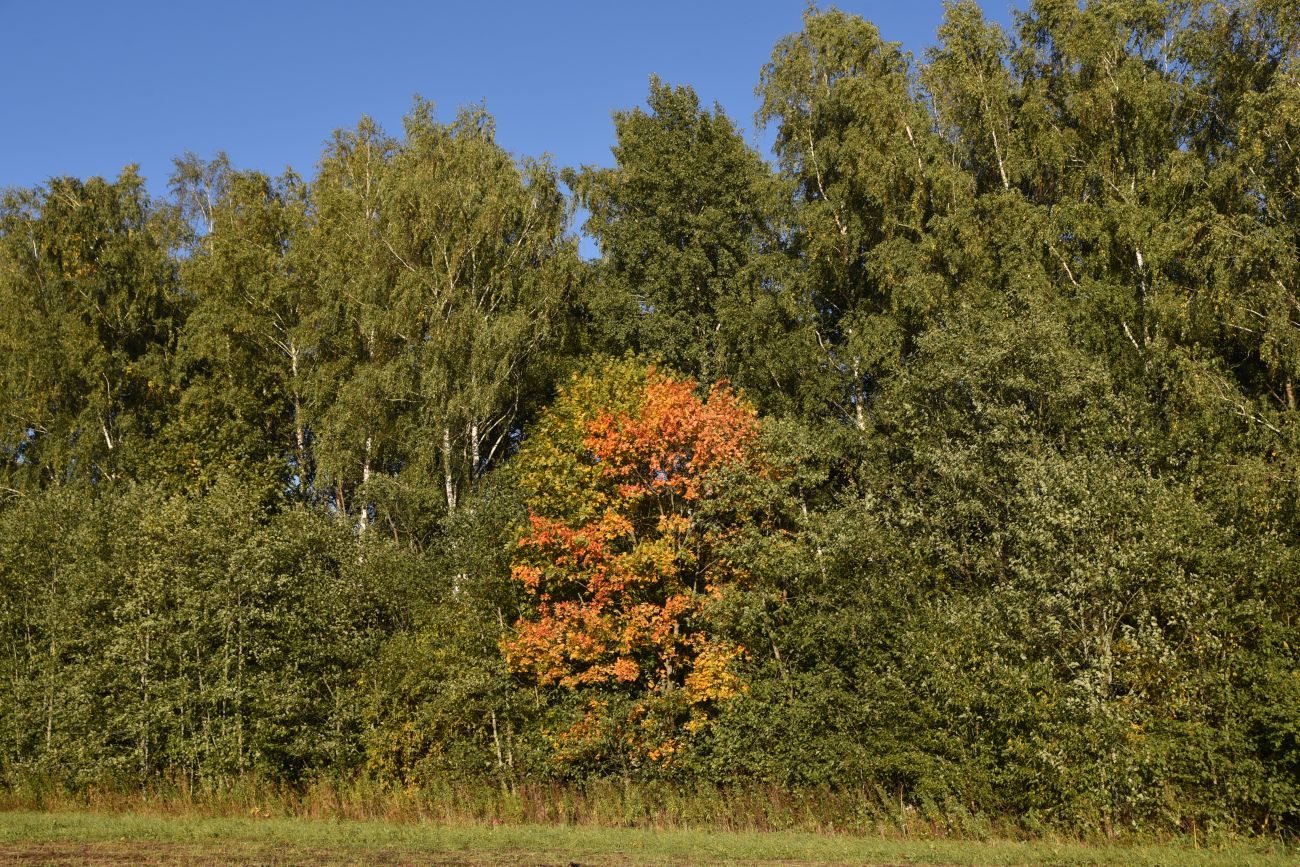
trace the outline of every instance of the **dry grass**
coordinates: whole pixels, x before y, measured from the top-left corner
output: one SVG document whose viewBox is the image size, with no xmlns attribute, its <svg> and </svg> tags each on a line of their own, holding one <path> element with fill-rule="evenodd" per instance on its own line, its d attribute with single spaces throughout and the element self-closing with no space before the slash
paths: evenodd
<svg viewBox="0 0 1300 867">
<path fill-rule="evenodd" d="M 903 806 L 881 791 L 793 790 L 772 786 L 731 787 L 674 785 L 627 781 L 599 781 L 583 785 L 538 783 L 504 786 L 487 783 L 453 783 L 406 788 L 360 780 L 340 785 L 325 779 L 300 788 L 246 778 L 217 786 L 191 787 L 184 782 L 160 781 L 143 788 L 85 787 L 73 792 L 55 785 L 0 792 L 0 810 L 86 810 L 103 813 L 134 813 L 182 816 L 375 820 L 399 823 L 554 825 L 671 830 L 713 830 L 742 832 L 801 831 L 831 833 L 973 838 L 1035 836 L 1035 830 L 974 815 L 958 805 L 949 804 L 921 810 Z"/>
<path fill-rule="evenodd" d="M 472 823 L 399 822 L 178 815 L 11 811 L 0 813 L 0 864 L 197 864 L 222 863 L 311 864 L 560 864 L 609 865 L 660 864 L 793 864 L 1098 865 L 1182 865 L 1270 867 L 1296 864 L 1296 852 L 1278 844 L 1248 843 L 1202 850 L 1183 843 L 1136 845 L 1094 845 L 1065 841 L 1037 841 L 928 839 L 805 832 L 737 832 Z"/>
</svg>

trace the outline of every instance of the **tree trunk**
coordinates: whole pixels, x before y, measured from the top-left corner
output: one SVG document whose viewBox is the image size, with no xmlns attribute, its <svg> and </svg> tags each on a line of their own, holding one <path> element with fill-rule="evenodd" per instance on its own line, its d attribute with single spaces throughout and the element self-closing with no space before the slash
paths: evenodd
<svg viewBox="0 0 1300 867">
<path fill-rule="evenodd" d="M 865 398 L 864 392 L 860 385 L 860 359 L 855 356 L 853 360 L 853 376 L 854 424 L 858 431 L 865 431 L 865 426 L 864 404 Z"/>
<path fill-rule="evenodd" d="M 303 500 L 308 500 L 309 478 L 305 429 L 301 401 L 301 393 L 299 387 L 299 350 L 292 340 L 289 344 L 289 353 L 291 362 L 292 388 L 292 404 L 294 417 L 297 471 L 299 494 Z"/>
<path fill-rule="evenodd" d="M 471 482 L 477 478 L 479 471 L 480 456 L 479 429 L 477 419 L 470 424 L 471 456 Z"/>
<path fill-rule="evenodd" d="M 369 504 L 365 493 L 371 474 L 372 437 L 368 434 L 365 441 L 365 449 L 362 470 L 361 486 L 362 496 L 360 502 L 359 525 L 359 532 L 364 534 L 369 527 Z"/>
<path fill-rule="evenodd" d="M 452 469 L 452 446 L 449 427 L 444 425 L 442 439 L 442 450 L 445 490 L 446 500 L 448 511 L 454 511 L 457 503 L 457 494 Z"/>
</svg>

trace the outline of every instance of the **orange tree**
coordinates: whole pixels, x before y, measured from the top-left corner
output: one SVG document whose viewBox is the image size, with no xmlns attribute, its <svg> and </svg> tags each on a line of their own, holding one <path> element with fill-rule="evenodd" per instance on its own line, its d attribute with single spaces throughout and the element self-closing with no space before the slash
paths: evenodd
<svg viewBox="0 0 1300 867">
<path fill-rule="evenodd" d="M 734 665 L 744 649 L 709 632 L 709 611 L 744 575 L 743 566 L 727 556 L 728 542 L 745 528 L 744 509 L 707 508 L 740 480 L 758 471 L 758 422 L 754 409 L 722 383 L 701 399 L 695 382 L 628 360 L 608 364 L 601 372 L 573 378 L 523 445 L 515 464 L 530 513 L 513 559 L 512 576 L 525 589 L 530 603 L 502 648 L 512 669 L 539 684 L 569 694 L 574 715 L 550 741 L 560 762 L 609 762 L 673 764 L 692 735 L 703 729 L 716 707 L 744 690 Z"/>
</svg>

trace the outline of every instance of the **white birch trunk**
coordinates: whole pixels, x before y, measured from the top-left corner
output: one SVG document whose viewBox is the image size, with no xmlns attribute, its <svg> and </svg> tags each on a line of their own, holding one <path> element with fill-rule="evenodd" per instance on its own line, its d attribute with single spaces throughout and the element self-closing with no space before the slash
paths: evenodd
<svg viewBox="0 0 1300 867">
<path fill-rule="evenodd" d="M 457 496 L 452 469 L 452 447 L 449 426 L 443 426 L 442 447 L 445 493 L 448 511 L 454 511 L 456 507 Z"/>
<path fill-rule="evenodd" d="M 363 493 L 371 476 L 371 468 L 372 436 L 368 435 L 365 442 L 365 452 L 362 470 L 362 488 Z M 369 525 L 368 500 L 363 494 L 360 501 L 359 532 L 365 533 Z"/>
</svg>

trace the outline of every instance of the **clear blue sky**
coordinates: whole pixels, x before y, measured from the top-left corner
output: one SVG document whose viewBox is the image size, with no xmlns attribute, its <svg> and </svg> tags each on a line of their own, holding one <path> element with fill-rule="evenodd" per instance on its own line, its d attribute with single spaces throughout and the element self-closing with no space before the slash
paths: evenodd
<svg viewBox="0 0 1300 867">
<path fill-rule="evenodd" d="M 293 2 L 230 0 L 184 2 L 0 0 L 0 186 L 32 186 L 55 174 L 114 176 L 127 163 L 138 163 L 155 193 L 164 193 L 172 157 L 191 149 L 205 157 L 225 149 L 237 165 L 277 173 L 287 165 L 310 177 L 329 132 L 368 114 L 395 132 L 415 92 L 437 103 L 439 117 L 449 120 L 458 105 L 482 101 L 497 119 L 499 142 L 518 155 L 550 153 L 560 165 L 609 164 L 613 135 L 610 113 L 643 103 L 650 74 L 694 86 L 706 103 L 717 101 L 763 150 L 771 137 L 753 138 L 754 85 L 778 38 L 799 29 L 803 0 L 596 2 Z M 931 43 L 943 10 L 941 0 L 849 2 L 836 5 L 875 22 L 884 36 L 919 54 Z M 988 15 L 1006 24 L 1011 0 L 984 0 Z"/>
</svg>

